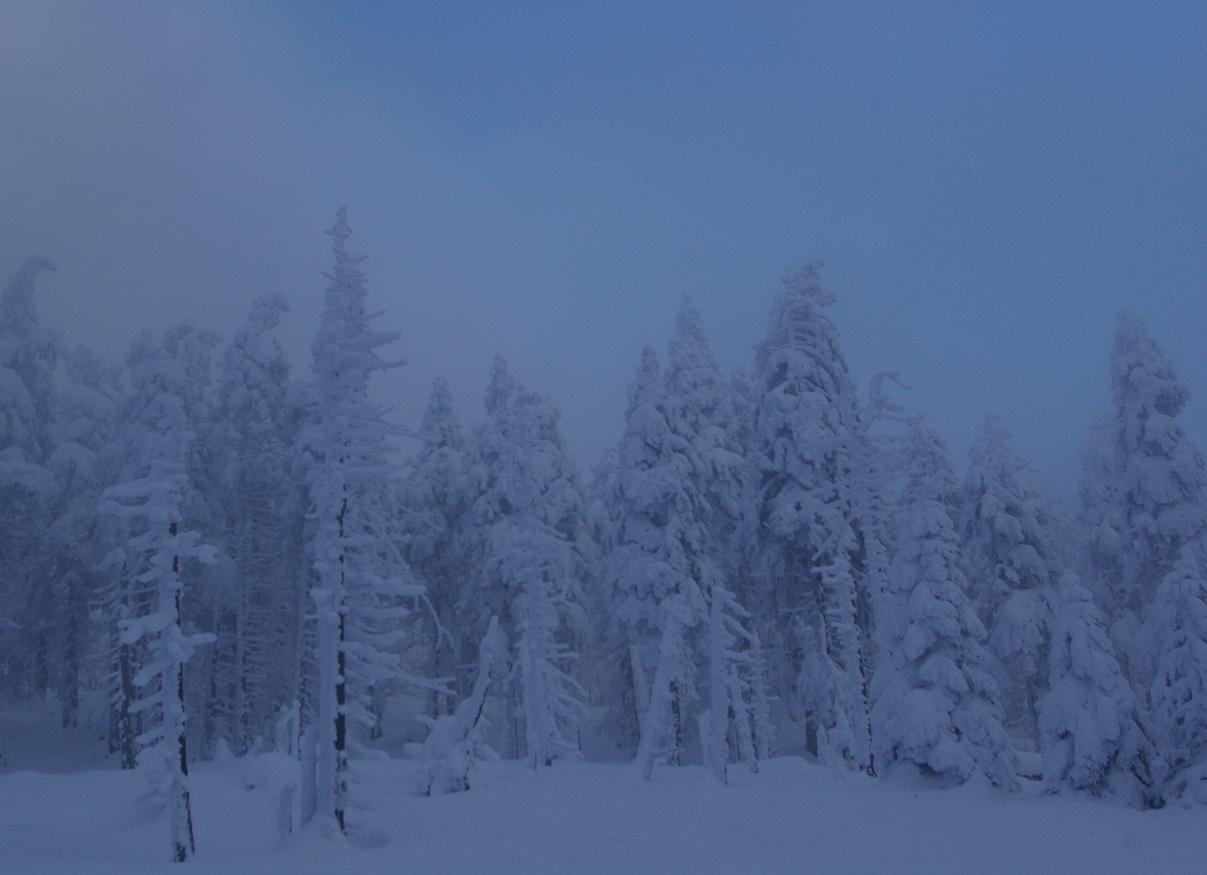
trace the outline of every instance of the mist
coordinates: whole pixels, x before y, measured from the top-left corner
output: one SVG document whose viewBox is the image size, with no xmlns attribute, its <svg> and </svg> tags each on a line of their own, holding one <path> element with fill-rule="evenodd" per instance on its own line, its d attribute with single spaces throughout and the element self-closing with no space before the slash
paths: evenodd
<svg viewBox="0 0 1207 875">
<path fill-rule="evenodd" d="M 1197 7 L 1012 6 L 1004 11 L 864 5 L 843 11 L 801 10 L 796 4 L 625 6 L 588 12 L 538 4 L 504 12 L 487 4 L 450 10 L 382 4 L 86 4 L 9 1 L 0 42 L 1 270 L 7 274 L 33 251 L 58 263 L 38 293 L 42 323 L 118 362 L 135 334 L 187 317 L 228 337 L 256 295 L 283 291 L 295 308 L 282 327 L 294 364 L 305 367 L 329 257 L 324 230 L 345 203 L 384 327 L 400 329 L 409 366 L 379 387 L 401 422 L 414 424 L 434 374 L 447 374 L 463 418 L 475 422 L 491 356 L 503 350 L 519 377 L 560 404 L 564 429 L 584 469 L 620 436 L 626 388 L 644 344 L 665 342 L 681 294 L 693 295 L 724 367 L 748 369 L 782 270 L 821 256 L 850 363 L 862 385 L 876 372 L 897 370 L 914 389 L 903 401 L 937 421 L 959 457 L 983 415 L 995 411 L 1042 476 L 1071 498 L 1090 414 L 1110 405 L 1106 358 L 1116 308 L 1124 304 L 1143 314 L 1196 394 L 1207 382 L 1203 345 L 1205 222 L 1203 12 Z M 1201 435 L 1205 418 L 1194 404 L 1184 421 Z"/>
</svg>

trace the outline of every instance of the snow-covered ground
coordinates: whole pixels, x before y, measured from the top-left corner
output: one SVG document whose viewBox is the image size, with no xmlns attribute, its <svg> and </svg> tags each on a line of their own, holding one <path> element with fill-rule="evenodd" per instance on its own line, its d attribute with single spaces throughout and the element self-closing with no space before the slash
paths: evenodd
<svg viewBox="0 0 1207 875">
<path fill-rule="evenodd" d="M 536 774 L 510 761 L 484 766 L 478 786 L 466 793 L 429 798 L 414 795 L 412 761 L 361 761 L 362 797 L 373 809 L 355 813 L 356 832 L 347 842 L 309 832 L 281 841 L 277 829 L 280 792 L 295 766 L 283 756 L 271 754 L 199 765 L 194 769 L 193 798 L 198 854 L 190 869 L 199 873 L 558 873 L 1000 873 L 1201 873 L 1207 870 L 1207 811 L 1197 808 L 1139 812 L 1092 799 L 1042 797 L 1006 798 L 983 782 L 942 790 L 919 779 L 841 779 L 795 756 L 774 759 L 756 776 L 735 767 L 733 784 L 721 787 L 700 767 L 659 768 L 647 785 L 622 764 L 563 764 Z M 165 873 L 181 871 L 169 858 L 167 817 L 140 799 L 143 781 L 138 774 L 101 768 L 67 774 L 21 771 L 0 774 L 0 873 Z M 83 736 L 44 726 L 41 746 L 50 751 L 77 747 Z M 9 769 L 21 745 L 13 743 L 17 718 L 9 712 L 0 723 L 0 735 L 9 739 Z M 79 763 L 61 755 L 43 761 L 59 771 Z"/>
</svg>

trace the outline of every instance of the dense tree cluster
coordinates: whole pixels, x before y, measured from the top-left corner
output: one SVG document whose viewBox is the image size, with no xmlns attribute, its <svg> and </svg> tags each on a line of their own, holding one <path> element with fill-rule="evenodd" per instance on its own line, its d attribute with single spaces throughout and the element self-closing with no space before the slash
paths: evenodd
<svg viewBox="0 0 1207 875">
<path fill-rule="evenodd" d="M 308 372 L 294 373 L 274 332 L 289 306 L 279 297 L 259 299 L 229 345 L 188 323 L 134 341 L 123 368 L 107 366 L 38 325 L 33 293 L 46 259 L 29 258 L 0 295 L 0 694 L 56 698 L 66 727 L 79 721 L 82 693 L 104 691 L 112 755 L 155 771 L 172 806 L 177 858 L 192 855 L 187 779 L 189 760 L 277 747 L 303 761 L 302 813 L 343 825 L 355 760 L 381 736 L 387 708 L 410 710 L 428 793 L 469 788 L 481 756 L 517 757 L 540 769 L 590 750 L 626 759 L 648 780 L 655 764 L 705 763 L 723 782 L 734 763 L 752 769 L 774 753 L 803 753 L 839 773 L 887 774 L 904 766 L 959 783 L 978 771 L 1007 791 L 1040 774 L 1047 790 L 1121 795 L 1138 806 L 1207 799 L 1207 515 L 1204 458 L 1176 420 L 1190 395 L 1139 316 L 1122 310 L 1110 360 L 1115 410 L 1095 423 L 1084 453 L 1081 514 L 1069 517 L 1038 483 L 996 418 L 984 421 L 961 486 L 938 430 L 886 399 L 879 377 L 861 404 L 815 261 L 785 275 L 750 375 L 723 376 L 692 301 L 684 298 L 663 366 L 653 347 L 642 352 L 617 448 L 585 479 L 566 449 L 551 400 L 516 381 L 499 355 L 488 378 L 483 421 L 464 430 L 445 381 L 437 378 L 421 425 L 405 434 L 369 396 L 371 374 L 402 363 L 380 355 L 399 335 L 374 328 L 362 258 L 345 249 L 351 232 L 342 209 L 332 230 L 335 258 Z"/>
</svg>

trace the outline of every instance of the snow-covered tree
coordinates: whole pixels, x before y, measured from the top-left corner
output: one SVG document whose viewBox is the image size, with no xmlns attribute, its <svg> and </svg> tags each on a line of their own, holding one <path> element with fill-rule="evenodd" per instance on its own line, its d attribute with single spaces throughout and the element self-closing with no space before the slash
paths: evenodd
<svg viewBox="0 0 1207 875">
<path fill-rule="evenodd" d="M 866 490 L 857 481 L 870 467 L 859 455 L 864 445 L 859 409 L 834 320 L 823 311 L 835 297 L 820 285 L 818 260 L 784 276 L 784 288 L 773 304 L 766 338 L 756 348 L 755 422 L 747 459 L 746 490 L 739 539 L 745 555 L 745 600 L 767 652 L 772 689 L 788 707 L 787 717 L 796 720 L 803 705 L 808 747 L 827 761 L 861 771 L 871 766 L 865 658 L 869 643 L 875 562 L 869 564 L 866 546 L 876 533 L 866 530 L 862 511 L 852 501 Z"/>
<path fill-rule="evenodd" d="M 743 450 L 736 438 L 737 430 L 734 423 L 737 413 L 733 388 L 722 376 L 704 331 L 701 316 L 689 297 L 684 295 L 678 312 L 676 329 L 668 344 L 669 356 L 663 383 L 668 407 L 668 424 L 675 433 L 687 440 L 696 462 L 691 474 L 710 509 L 706 523 L 717 546 L 727 545 L 733 530 L 742 492 Z"/>
<path fill-rule="evenodd" d="M 697 666 L 702 660 L 703 625 L 708 617 L 707 589 L 720 573 L 713 558 L 700 550 L 707 548 L 707 503 L 690 476 L 697 460 L 687 437 L 675 434 L 668 423 L 669 407 L 654 349 L 645 348 L 635 381 L 630 385 L 626 429 L 618 451 L 617 471 L 610 500 L 612 523 L 605 575 L 609 616 L 616 628 L 618 645 L 627 651 L 632 698 L 639 717 L 638 765 L 648 779 L 656 756 L 663 756 L 670 764 L 679 764 L 688 702 L 694 700 Z"/>
<path fill-rule="evenodd" d="M 138 583 L 154 587 L 148 611 L 122 619 L 119 629 L 121 642 L 129 646 L 147 638 L 150 659 L 133 678 L 133 684 L 146 690 L 142 697 L 126 706 L 133 712 L 152 711 L 152 725 L 136 739 L 143 747 L 138 757 L 169 802 L 173 857 L 177 862 L 192 859 L 195 849 L 188 779 L 184 667 L 198 645 L 214 641 L 212 634 L 185 634 L 181 627 L 181 563 L 189 558 L 212 563 L 217 549 L 199 543 L 200 533 L 179 531 L 188 477 L 180 460 L 165 458 L 153 460 L 147 477 L 110 487 L 104 491 L 101 511 L 142 523 L 143 531 L 130 539 L 125 549 L 127 564 L 134 569 Z M 191 438 L 182 410 L 169 407 L 163 412 L 176 415 L 163 421 L 165 436 L 183 448 Z"/>
<path fill-rule="evenodd" d="M 1189 392 L 1139 316 L 1123 308 L 1120 312 L 1110 360 L 1115 414 L 1098 432 L 1084 456 L 1082 489 L 1091 544 L 1088 567 L 1091 582 L 1103 598 L 1113 639 L 1130 680 L 1140 689 L 1148 688 L 1156 671 L 1157 649 L 1131 646 L 1162 580 L 1173 570 L 1185 548 L 1200 551 L 1207 528 L 1207 511 L 1204 507 L 1205 466 L 1203 456 L 1176 419 L 1189 400 Z M 1144 635 L 1143 641 L 1156 642 L 1156 636 Z"/>
<path fill-rule="evenodd" d="M 208 481 L 204 436 L 210 416 L 212 351 L 219 341 L 216 335 L 185 322 L 169 328 L 159 340 L 146 331 L 136 339 L 126 357 L 131 390 L 125 397 L 120 413 L 120 429 L 110 449 L 105 481 L 118 485 L 146 478 L 155 462 L 168 459 L 185 472 L 180 509 L 183 526 L 208 533 L 219 527 L 209 499 L 213 498 L 200 487 Z M 139 579 L 135 564 L 122 546 L 140 533 L 132 519 L 118 520 L 108 538 L 111 549 L 101 564 L 106 582 L 99 596 L 107 611 L 110 631 L 111 726 L 110 747 L 121 752 L 124 767 L 132 768 L 136 751 L 137 719 L 132 719 L 129 706 L 136 692 L 133 678 L 149 656 L 143 644 L 124 641 L 119 633 L 121 622 L 148 611 L 155 591 Z M 185 705 L 195 718 L 187 723 L 194 751 L 205 756 L 213 736 L 212 654 L 205 654 L 187 665 L 189 698 Z M 213 619 L 212 599 L 201 598 L 198 571 L 186 567 L 183 571 L 186 597 L 182 603 L 182 621 L 208 631 Z"/>
<path fill-rule="evenodd" d="M 1040 703 L 1039 724 L 1045 789 L 1051 793 L 1067 788 L 1096 795 L 1118 794 L 1135 804 L 1149 803 L 1157 756 L 1144 729 L 1144 722 L 1134 692 L 1122 674 L 1101 616 L 1090 594 L 1073 572 L 1067 570 L 1061 577 L 1057 609 L 1051 637 L 1049 691 Z"/>
<path fill-rule="evenodd" d="M 393 489 L 387 455 L 392 428 L 383 420 L 383 410 L 367 396 L 371 374 L 399 364 L 379 357 L 377 349 L 398 339 L 397 332 L 375 332 L 366 306 L 367 278 L 360 266 L 364 257 L 347 253 L 346 242 L 351 233 L 342 207 L 333 226 L 335 268 L 329 275 L 320 327 L 312 345 L 317 404 L 312 424 L 302 431 L 299 452 L 308 456 L 307 482 L 313 531 L 313 561 L 316 579 L 310 593 L 316 615 L 315 658 L 320 673 L 315 691 L 316 803 L 319 816 L 333 819 L 343 831 L 348 789 L 348 718 L 367 729 L 377 721 L 371 709 L 372 688 L 402 676 L 396 646 L 403 637 L 401 622 L 408 612 L 403 602 L 422 594 L 402 556 L 393 523 Z"/>
<path fill-rule="evenodd" d="M 1165 799 L 1207 803 L 1207 586 L 1194 551 L 1186 546 L 1178 561 L 1159 586 L 1141 636 L 1152 636 L 1159 656 L 1149 696 L 1155 742 L 1163 761 Z"/>
<path fill-rule="evenodd" d="M 997 685 L 988 672 L 988 657 L 981 644 L 986 633 L 964 591 L 964 579 L 960 569 L 958 541 L 952 516 L 958 486 L 944 440 L 934 427 L 921 418 L 911 425 L 905 448 L 906 482 L 903 493 L 898 545 L 890 567 L 888 593 L 879 612 L 877 631 L 882 661 L 874 677 L 872 719 L 877 768 L 884 772 L 896 761 L 909 760 L 936 773 L 964 782 L 979 768 L 997 785 L 1016 790 L 1017 784 L 1008 736 L 1002 726 Z"/>
<path fill-rule="evenodd" d="M 421 747 L 423 765 L 419 774 L 419 789 L 424 796 L 464 791 L 470 789 L 470 777 L 475 759 L 492 754 L 484 743 L 484 708 L 487 693 L 494 679 L 492 669 L 497 650 L 498 618 L 492 617 L 486 634 L 479 646 L 479 658 L 475 682 L 469 694 L 459 702 L 452 714 L 442 714 L 435 718 L 425 715 L 418 716 L 431 730 Z"/>
<path fill-rule="evenodd" d="M 484 633 L 491 616 L 499 615 L 501 631 L 510 647 L 515 681 L 502 703 L 510 751 L 537 768 L 578 754 L 576 729 L 584 714 L 584 691 L 570 671 L 575 655 L 572 645 L 585 629 L 583 580 L 588 569 L 581 542 L 584 536 L 583 501 L 574 466 L 558 430 L 558 413 L 546 397 L 529 392 L 511 378 L 502 357 L 497 355 L 485 397 L 489 420 L 474 433 L 474 478 L 476 495 L 469 514 L 475 534 L 468 553 L 474 581 L 460 599 L 462 626 L 471 634 Z"/>
<path fill-rule="evenodd" d="M 185 475 L 179 486 L 181 522 L 186 528 L 209 529 L 213 525 L 192 473 L 202 468 L 197 431 L 208 415 L 210 352 L 218 340 L 211 332 L 199 331 L 187 322 L 170 328 L 159 341 L 146 331 L 135 341 L 126 357 L 131 387 L 119 410 L 117 434 L 105 451 L 103 481 L 119 485 L 146 479 L 154 465 L 167 461 L 179 466 Z M 135 767 L 140 717 L 129 708 L 137 694 L 134 678 L 150 656 L 144 643 L 125 640 L 121 633 L 122 624 L 153 609 L 155 590 L 139 577 L 138 560 L 128 552 L 128 542 L 142 533 L 140 517 L 117 515 L 100 535 L 97 549 L 109 550 L 98 566 L 104 582 L 97 595 L 108 616 L 110 688 L 110 749 L 121 753 L 123 768 Z M 208 673 L 193 663 L 187 670 L 193 677 L 187 709 L 194 714 L 203 713 L 209 687 Z M 186 598 L 181 607 L 185 621 L 191 609 L 197 614 L 191 583 L 192 571 L 184 569 Z M 190 720 L 189 731 L 195 739 L 204 739 L 203 720 Z"/>
<path fill-rule="evenodd" d="M 969 450 L 969 467 L 962 493 L 960 521 L 961 545 L 967 565 L 970 591 L 979 615 L 988 632 L 994 672 L 1001 688 L 1007 726 L 1013 735 L 1033 742 L 1037 736 L 1037 708 L 1047 686 L 1047 653 L 1055 596 L 1051 580 L 1060 572 L 1052 539 L 1053 518 L 1032 481 L 1028 468 L 1013 449 L 1010 436 L 994 416 L 987 416 Z"/>
</svg>

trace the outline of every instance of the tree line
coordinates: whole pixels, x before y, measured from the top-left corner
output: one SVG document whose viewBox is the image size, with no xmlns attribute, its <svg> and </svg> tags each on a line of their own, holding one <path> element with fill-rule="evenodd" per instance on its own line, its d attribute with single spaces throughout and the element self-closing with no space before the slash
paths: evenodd
<svg viewBox="0 0 1207 875">
<path fill-rule="evenodd" d="M 1207 585 L 1204 581 L 1204 459 L 1176 419 L 1190 394 L 1139 316 L 1121 310 L 1110 358 L 1114 411 L 1094 422 L 1084 452 L 1080 510 L 1071 514 L 1039 484 L 995 417 L 981 425 L 961 484 L 941 433 L 891 397 L 896 375 L 876 376 L 863 402 L 849 373 L 817 260 L 785 274 L 750 372 L 722 375 L 693 302 L 684 297 L 664 358 L 647 346 L 629 388 L 623 435 L 587 477 L 577 469 L 561 436 L 554 403 L 516 380 L 498 355 L 486 383 L 484 419 L 468 431 L 459 423 L 447 382 L 437 379 L 408 456 L 401 429 L 368 394 L 373 373 L 401 365 L 385 351 L 400 335 L 375 328 L 361 256 L 350 254 L 343 209 L 331 230 L 334 258 L 308 372 L 296 375 L 273 331 L 290 308 L 280 295 L 258 299 L 229 344 L 188 322 L 137 339 L 119 368 L 39 326 L 33 292 L 47 259 L 29 258 L 0 295 L 0 661 L 5 698 L 56 697 L 65 728 L 78 723 L 82 692 L 105 691 L 110 752 L 128 769 L 143 764 L 172 806 L 176 858 L 192 856 L 187 774 L 189 761 L 276 748 L 302 760 L 301 819 L 320 815 L 343 827 L 354 759 L 381 737 L 386 707 L 403 696 L 430 731 L 410 752 L 424 759 L 425 790 L 440 792 L 470 787 L 475 759 L 500 754 L 542 768 L 580 755 L 586 731 L 649 778 L 655 764 L 703 763 L 720 779 L 778 753 L 803 752 L 839 773 L 886 774 L 903 762 L 956 783 L 979 771 L 1007 791 L 1040 777 L 1047 789 L 1120 796 L 1140 807 L 1207 798 Z"/>
</svg>

